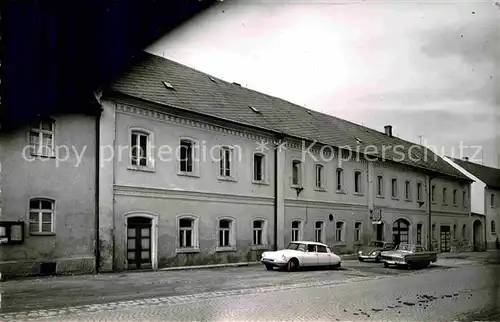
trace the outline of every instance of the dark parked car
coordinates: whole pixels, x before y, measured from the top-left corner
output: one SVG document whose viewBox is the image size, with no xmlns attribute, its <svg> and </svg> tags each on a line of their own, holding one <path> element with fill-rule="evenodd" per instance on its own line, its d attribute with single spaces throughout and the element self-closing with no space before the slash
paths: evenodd
<svg viewBox="0 0 500 322">
<path fill-rule="evenodd" d="M 385 251 L 381 254 L 383 263 L 385 267 L 394 266 L 404 266 L 410 269 L 415 268 L 424 267 L 428 267 L 432 263 L 437 261 L 437 252 L 427 251 L 423 246 L 403 243 L 397 246 L 394 251 Z"/>
<path fill-rule="evenodd" d="M 377 241 L 373 241 L 367 246 L 365 246 L 361 248 L 358 252 L 358 260 L 361 261 L 369 260 L 373 260 L 376 262 L 380 262 L 381 260 L 381 253 L 382 251 L 393 250 L 395 245 L 391 242 Z"/>
</svg>

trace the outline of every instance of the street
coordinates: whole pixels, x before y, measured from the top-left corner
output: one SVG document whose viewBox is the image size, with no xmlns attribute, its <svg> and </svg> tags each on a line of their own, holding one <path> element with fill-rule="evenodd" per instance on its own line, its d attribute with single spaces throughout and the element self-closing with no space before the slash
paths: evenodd
<svg viewBox="0 0 500 322">
<path fill-rule="evenodd" d="M 52 320 L 91 321 L 131 320 L 153 321 L 224 320 L 304 320 L 421 320 L 500 320 L 500 258 L 495 251 L 478 258 L 462 256 L 440 258 L 431 268 L 413 271 L 391 268 L 384 268 L 382 264 L 345 260 L 341 270 L 309 270 L 290 273 L 282 271 L 267 271 L 260 265 L 231 268 L 198 270 L 143 272 L 120 274 L 106 274 L 91 276 L 61 276 L 50 278 L 32 278 L 2 282 L 1 320 Z"/>
</svg>

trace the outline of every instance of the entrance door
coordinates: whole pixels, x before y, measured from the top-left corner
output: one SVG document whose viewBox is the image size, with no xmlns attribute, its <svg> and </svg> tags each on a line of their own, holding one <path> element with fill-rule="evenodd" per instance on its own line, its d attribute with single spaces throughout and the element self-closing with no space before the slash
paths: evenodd
<svg viewBox="0 0 500 322">
<path fill-rule="evenodd" d="M 401 243 L 408 243 L 409 241 L 409 222 L 404 219 L 400 219 L 396 221 L 395 221 L 393 225 L 393 242 L 395 246 L 399 245 Z"/>
<path fill-rule="evenodd" d="M 378 241 L 384 241 L 384 224 L 382 223 L 372 225 L 374 226 L 375 234 L 375 240 Z"/>
<path fill-rule="evenodd" d="M 451 248 L 450 240 L 451 236 L 451 231 L 450 226 L 441 226 L 440 229 L 440 251 L 443 252 L 450 252 Z"/>
<path fill-rule="evenodd" d="M 143 217 L 133 217 L 128 219 L 127 226 L 127 253 L 128 269 L 148 269 L 152 268 L 151 259 L 151 219 Z"/>
</svg>

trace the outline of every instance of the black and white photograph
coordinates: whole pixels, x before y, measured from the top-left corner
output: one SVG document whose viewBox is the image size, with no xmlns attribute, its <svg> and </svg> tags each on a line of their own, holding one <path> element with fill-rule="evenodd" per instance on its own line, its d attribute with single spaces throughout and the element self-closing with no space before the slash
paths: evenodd
<svg viewBox="0 0 500 322">
<path fill-rule="evenodd" d="M 500 321 L 500 2 L 486 0 L 220 0 L 3 0 L 0 9 L 0 321 Z"/>
</svg>

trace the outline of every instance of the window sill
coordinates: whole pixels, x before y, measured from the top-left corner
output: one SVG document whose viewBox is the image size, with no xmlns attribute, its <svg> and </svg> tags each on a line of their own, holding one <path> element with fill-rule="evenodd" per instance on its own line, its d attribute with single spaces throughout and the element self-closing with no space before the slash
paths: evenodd
<svg viewBox="0 0 500 322">
<path fill-rule="evenodd" d="M 255 251 L 262 250 L 269 250 L 269 246 L 267 245 L 252 245 L 251 248 L 251 250 Z"/>
<path fill-rule="evenodd" d="M 261 185 L 270 185 L 270 183 L 266 181 L 264 181 L 252 180 L 252 184 Z"/>
<path fill-rule="evenodd" d="M 353 195 L 362 197 L 363 195 L 364 197 L 364 194 L 359 192 L 354 192 Z"/>
<path fill-rule="evenodd" d="M 377 195 L 376 197 L 380 199 L 384 199 L 386 198 L 382 195 Z"/>
<path fill-rule="evenodd" d="M 319 188 L 317 187 L 313 190 L 320 192 L 327 192 L 327 189 L 325 188 Z"/>
<path fill-rule="evenodd" d="M 237 251 L 237 247 L 235 246 L 217 246 L 216 248 L 216 252 L 233 252 Z"/>
<path fill-rule="evenodd" d="M 179 176 L 191 177 L 198 178 L 200 177 L 200 175 L 196 173 L 192 172 L 188 172 L 178 171 L 177 174 Z"/>
<path fill-rule="evenodd" d="M 347 242 L 343 241 L 336 241 L 334 245 L 337 246 L 347 246 Z"/>
<path fill-rule="evenodd" d="M 336 193 L 339 194 L 346 194 L 348 193 L 344 190 L 336 190 Z"/>
<path fill-rule="evenodd" d="M 363 242 L 361 241 L 355 241 L 354 244 L 355 246 L 359 246 L 363 245 Z"/>
<path fill-rule="evenodd" d="M 456 204 L 452 205 L 455 207 L 458 207 L 458 205 Z"/>
<path fill-rule="evenodd" d="M 56 233 L 52 232 L 30 232 L 29 234 L 32 236 L 56 236 Z"/>
<path fill-rule="evenodd" d="M 177 248 L 175 251 L 176 254 L 183 253 L 199 253 L 200 251 L 200 249 L 198 248 Z"/>
<path fill-rule="evenodd" d="M 302 188 L 304 188 L 299 184 L 292 184 L 290 187 L 293 189 Z"/>
<path fill-rule="evenodd" d="M 405 202 L 412 202 L 412 199 L 405 199 Z"/>
<path fill-rule="evenodd" d="M 218 179 L 220 181 L 235 182 L 237 181 L 237 178 L 235 177 L 228 177 L 218 176 L 217 180 Z"/>
<path fill-rule="evenodd" d="M 155 169 L 151 167 L 143 166 L 136 166 L 130 165 L 126 168 L 129 170 L 134 171 L 151 172 L 155 172 Z"/>
<path fill-rule="evenodd" d="M 399 198 L 397 197 L 391 197 L 392 200 L 399 201 Z"/>
<path fill-rule="evenodd" d="M 442 203 L 443 206 L 448 206 L 448 204 L 446 203 Z"/>
</svg>

